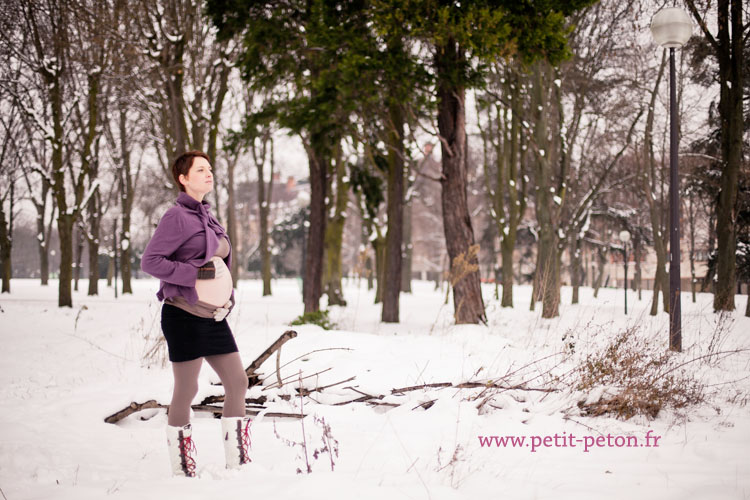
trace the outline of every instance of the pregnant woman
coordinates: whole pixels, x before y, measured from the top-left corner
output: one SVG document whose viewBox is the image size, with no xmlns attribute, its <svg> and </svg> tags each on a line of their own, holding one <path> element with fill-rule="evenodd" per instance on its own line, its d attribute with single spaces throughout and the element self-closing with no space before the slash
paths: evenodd
<svg viewBox="0 0 750 500">
<path fill-rule="evenodd" d="M 190 405 L 198 390 L 198 378 L 204 358 L 216 372 L 225 388 L 225 398 L 221 422 L 227 468 L 238 468 L 249 461 L 249 418 L 245 417 L 245 397 L 248 381 L 234 337 L 225 318 L 234 305 L 232 280 L 229 268 L 231 261 L 231 246 L 225 230 L 209 211 L 210 207 L 202 198 L 213 189 L 213 175 L 208 155 L 198 151 L 190 151 L 179 156 L 172 165 L 172 173 L 180 192 L 174 205 L 164 214 L 142 256 L 142 270 L 161 280 L 157 298 L 163 301 L 161 316 L 162 330 L 166 340 L 174 377 L 174 391 L 168 414 L 167 440 L 173 474 L 194 477 L 196 472 L 195 452 L 190 421 Z"/>
</svg>

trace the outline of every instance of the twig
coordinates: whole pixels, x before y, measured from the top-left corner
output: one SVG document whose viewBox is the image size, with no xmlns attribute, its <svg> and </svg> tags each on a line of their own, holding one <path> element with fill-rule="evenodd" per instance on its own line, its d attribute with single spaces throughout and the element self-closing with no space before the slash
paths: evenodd
<svg viewBox="0 0 750 500">
<path fill-rule="evenodd" d="M 304 416 L 303 412 L 304 400 L 302 393 L 302 381 L 301 370 L 299 370 L 298 375 L 299 388 L 300 396 L 300 409 L 302 432 L 302 436 L 303 440 L 302 444 L 304 452 L 307 470 L 307 473 L 312 473 L 311 468 L 309 462 L 307 451 L 307 447 L 305 431 L 304 426 Z"/>
<path fill-rule="evenodd" d="M 69 336 L 89 344 L 91 346 L 105 353 L 122 360 L 126 361 L 131 362 L 132 360 L 107 350 L 87 339 L 73 334 L 65 333 L 65 335 Z"/>
<path fill-rule="evenodd" d="M 303 395 L 309 395 L 310 393 L 317 392 L 321 392 L 325 389 L 348 382 L 353 381 L 356 377 L 357 376 L 353 376 L 348 379 L 340 381 L 335 383 L 309 390 L 303 388 Z"/>
<path fill-rule="evenodd" d="M 567 415 L 564 415 L 563 418 L 565 420 L 569 420 L 582 426 L 601 435 L 602 435 L 601 431 L 600 431 L 589 426 L 572 418 Z"/>
<path fill-rule="evenodd" d="M 354 391 L 358 393 L 364 395 L 362 396 L 374 397 L 355 388 L 351 386 L 350 386 L 343 388 L 345 389 L 349 389 Z"/>
<path fill-rule="evenodd" d="M 400 405 L 400 404 L 384 402 L 376 401 L 367 401 L 365 402 L 369 405 L 376 406 L 388 406 L 393 408 L 401 406 Z"/>
<path fill-rule="evenodd" d="M 275 352 L 277 353 L 276 360 L 276 373 L 278 386 L 280 389 L 283 385 L 280 372 L 280 360 L 281 346 L 279 346 L 278 350 Z"/>
<path fill-rule="evenodd" d="M 88 310 L 88 308 L 85 304 L 83 305 L 82 305 L 77 314 L 76 317 L 74 324 L 74 332 L 76 332 L 79 319 L 84 310 Z"/>
<path fill-rule="evenodd" d="M 508 390 L 515 390 L 534 391 L 550 393 L 559 392 L 559 389 L 553 388 L 540 388 L 526 387 L 522 385 L 507 386 L 485 382 L 465 382 L 454 385 L 448 382 L 444 383 L 433 383 L 407 387 L 396 389 L 392 389 L 391 394 L 395 394 L 428 388 L 447 388 L 449 387 L 458 389 L 473 388 L 478 388 L 482 387 L 487 388 L 492 388 Z"/>
<path fill-rule="evenodd" d="M 401 393 L 406 392 L 428 388 L 439 388 L 450 387 L 453 385 L 448 382 L 444 383 L 438 383 L 424 384 L 416 386 L 412 386 L 401 388 L 391 390 L 391 394 Z"/>
<path fill-rule="evenodd" d="M 422 408 L 426 410 L 430 408 L 435 404 L 436 399 L 434 399 L 422 403 L 411 409 L 414 410 L 421 407 Z"/>
<path fill-rule="evenodd" d="M 348 348 L 326 348 L 322 349 L 317 349 L 301 355 L 287 362 L 280 366 L 280 368 L 284 368 L 295 361 L 305 357 L 313 353 L 325 351 L 336 350 L 348 350 L 350 351 L 354 349 Z M 266 377 L 260 381 L 261 385 L 268 377 Z"/>
<path fill-rule="evenodd" d="M 703 359 L 721 355 L 727 355 L 738 354 L 744 352 L 750 351 L 750 349 L 737 349 L 730 351 L 721 351 L 704 355 L 691 359 L 679 364 L 664 372 L 660 373 L 655 376 L 653 380 L 655 381 L 680 368 L 693 362 Z"/>
<path fill-rule="evenodd" d="M 312 374 L 304 377 L 301 379 L 305 379 L 313 377 L 319 375 L 333 369 L 330 367 L 326 369 Z M 276 383 L 271 384 L 271 385 L 263 387 L 262 391 L 268 390 L 269 389 L 276 388 Z M 282 380 L 286 380 L 295 376 L 296 375 L 291 375 L 293 376 L 286 377 Z"/>
</svg>

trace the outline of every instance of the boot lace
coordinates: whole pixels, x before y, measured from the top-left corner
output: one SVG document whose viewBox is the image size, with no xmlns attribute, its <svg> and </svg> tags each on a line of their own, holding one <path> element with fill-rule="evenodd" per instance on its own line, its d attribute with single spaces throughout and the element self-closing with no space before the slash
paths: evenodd
<svg viewBox="0 0 750 500">
<path fill-rule="evenodd" d="M 250 425 L 252 421 L 249 419 L 247 419 L 243 430 L 241 424 L 238 425 L 238 430 L 240 445 L 240 463 L 243 464 L 249 463 L 252 461 L 249 457 L 249 451 L 251 448 Z"/>
<path fill-rule="evenodd" d="M 187 477 L 195 477 L 196 473 L 196 463 L 193 455 L 197 455 L 197 450 L 191 436 L 185 437 L 180 433 L 179 445 L 182 469 Z"/>
</svg>

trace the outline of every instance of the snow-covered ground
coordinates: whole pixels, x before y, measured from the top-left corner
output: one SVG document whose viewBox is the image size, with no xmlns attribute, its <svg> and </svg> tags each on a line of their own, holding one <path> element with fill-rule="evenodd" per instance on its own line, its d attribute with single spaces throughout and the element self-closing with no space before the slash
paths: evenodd
<svg viewBox="0 0 750 500">
<path fill-rule="evenodd" d="M 295 327 L 300 335 L 284 345 L 281 354 L 281 376 L 320 374 L 303 382 L 310 389 L 357 377 L 304 398 L 305 420 L 263 418 L 253 423 L 253 463 L 240 471 L 225 471 L 219 421 L 200 411 L 193 418 L 199 478 L 170 478 L 165 438 L 166 413 L 151 409 L 130 416 L 114 426 L 103 419 L 134 401 L 170 402 L 172 379 L 161 338 L 155 280 L 135 281 L 135 295 L 116 298 L 106 287 L 99 298 L 76 292 L 72 309 L 58 309 L 56 282 L 43 288 L 34 280 L 13 280 L 13 294 L 0 296 L 0 488 L 6 500 L 35 499 L 169 498 L 378 499 L 550 498 L 559 499 L 750 499 L 750 318 L 742 317 L 747 297 L 737 297 L 738 312 L 722 316 L 712 313 L 711 295 L 700 295 L 696 305 L 683 293 L 683 353 L 672 355 L 672 363 L 687 362 L 674 372 L 691 377 L 703 388 L 707 402 L 683 410 L 666 408 L 653 420 L 641 415 L 628 419 L 583 416 L 576 403 L 581 400 L 596 401 L 604 390 L 577 391 L 572 370 L 588 356 L 601 352 L 622 332 L 631 327 L 640 344 L 662 354 L 666 349 L 668 315 L 648 316 L 650 292 L 641 301 L 629 294 L 630 315 L 623 315 L 622 290 L 603 289 L 595 300 L 591 289 L 581 289 L 581 305 L 570 306 L 570 289 L 564 289 L 561 317 L 547 321 L 529 310 L 530 288 L 515 287 L 515 309 L 501 309 L 490 284 L 483 288 L 489 326 L 452 326 L 452 306 L 442 305 L 446 294 L 427 282 L 414 282 L 414 293 L 401 295 L 401 324 L 380 323 L 380 309 L 364 282 L 352 281 L 344 286 L 348 305 L 330 310 L 338 330 L 326 331 L 311 325 Z M 302 312 L 300 283 L 293 280 L 273 282 L 274 296 L 261 298 L 261 282 L 241 282 L 230 322 L 246 365 L 287 329 L 289 322 Z M 247 397 L 267 396 L 269 411 L 299 413 L 295 382 L 276 389 L 252 388 Z M 434 383 L 468 381 L 523 385 L 527 389 L 557 388 L 556 392 L 478 388 L 428 388 L 391 395 L 392 389 Z M 204 364 L 197 403 L 209 394 L 221 394 L 217 376 Z M 311 450 L 321 447 L 323 417 L 338 445 L 338 455 L 320 454 L 315 460 Z M 524 437 L 523 444 L 482 446 L 480 438 Z M 302 448 L 289 442 L 302 442 L 302 424 L 306 432 L 312 474 L 297 474 L 306 467 Z M 361 403 L 334 405 L 363 395 L 384 395 L 377 405 Z M 261 367 L 270 384 L 276 380 L 274 355 Z"/>
</svg>

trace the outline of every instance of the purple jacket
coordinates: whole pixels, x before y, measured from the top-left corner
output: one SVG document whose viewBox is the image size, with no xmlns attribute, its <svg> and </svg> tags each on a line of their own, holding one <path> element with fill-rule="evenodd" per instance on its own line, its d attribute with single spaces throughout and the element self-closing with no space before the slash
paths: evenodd
<svg viewBox="0 0 750 500">
<path fill-rule="evenodd" d="M 161 302 L 166 298 L 181 296 L 185 298 L 189 304 L 195 304 L 199 298 L 195 289 L 198 268 L 210 260 L 217 250 L 220 237 L 227 237 L 224 229 L 209 211 L 210 206 L 206 201 L 200 202 L 181 191 L 174 205 L 163 216 L 145 250 L 140 263 L 143 271 L 161 280 L 157 297 Z M 231 244 L 229 254 L 224 261 L 231 269 Z"/>
</svg>

